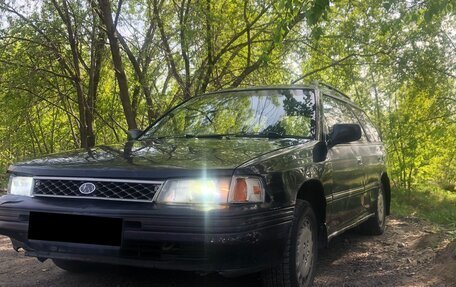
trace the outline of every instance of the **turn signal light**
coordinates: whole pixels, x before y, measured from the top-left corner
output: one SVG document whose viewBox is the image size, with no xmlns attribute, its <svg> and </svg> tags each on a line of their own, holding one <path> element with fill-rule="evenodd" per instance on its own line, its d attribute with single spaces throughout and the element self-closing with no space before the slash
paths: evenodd
<svg viewBox="0 0 456 287">
<path fill-rule="evenodd" d="M 234 191 L 233 197 L 233 201 L 238 202 L 243 202 L 247 201 L 247 186 L 246 179 L 244 178 L 236 178 L 235 181 Z"/>
<path fill-rule="evenodd" d="M 234 177 L 232 185 L 233 187 L 231 191 L 230 198 L 229 202 L 236 203 L 247 203 L 264 202 L 264 198 L 265 194 L 263 186 L 261 181 L 259 178 L 251 177 Z"/>
</svg>

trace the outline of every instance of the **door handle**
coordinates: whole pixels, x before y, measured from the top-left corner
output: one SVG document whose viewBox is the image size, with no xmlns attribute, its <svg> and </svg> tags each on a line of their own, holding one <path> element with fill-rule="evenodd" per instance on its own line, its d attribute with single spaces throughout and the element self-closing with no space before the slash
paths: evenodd
<svg viewBox="0 0 456 287">
<path fill-rule="evenodd" d="M 362 157 L 360 156 L 356 156 L 356 159 L 359 165 L 363 165 Z"/>
</svg>

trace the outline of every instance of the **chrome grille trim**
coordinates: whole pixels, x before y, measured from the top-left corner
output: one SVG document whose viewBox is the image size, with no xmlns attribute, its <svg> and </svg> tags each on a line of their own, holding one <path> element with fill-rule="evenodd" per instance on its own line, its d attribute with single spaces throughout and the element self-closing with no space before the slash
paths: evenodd
<svg viewBox="0 0 456 287">
<path fill-rule="evenodd" d="M 111 182 L 124 182 L 135 183 L 156 184 L 162 184 L 165 182 L 163 181 L 159 181 L 139 180 L 124 179 L 112 178 L 114 179 L 108 178 L 95 178 L 75 177 L 53 177 L 37 176 L 32 177 L 35 179 L 57 180 L 65 180 L 86 181 L 90 181 Z"/>
<path fill-rule="evenodd" d="M 119 201 L 144 202 L 154 202 L 163 185 L 164 181 L 137 180 L 129 179 L 92 178 L 82 177 L 57 177 L 35 176 L 33 182 L 33 192 L 32 196 L 41 197 L 64 198 L 93 199 Z M 62 184 L 64 186 L 62 190 L 57 190 L 54 194 L 38 193 L 36 184 L 39 180 L 54 181 L 58 184 Z M 80 193 L 76 187 L 86 182 L 97 183 L 107 183 L 103 188 L 108 190 L 97 194 L 97 190 L 92 194 L 87 195 Z M 122 184 L 134 184 L 141 185 L 142 191 L 132 190 L 119 190 L 121 186 L 107 187 L 109 183 L 113 184 L 117 183 Z M 74 187 L 72 189 L 68 188 L 63 182 L 67 182 Z M 154 186 L 154 190 L 148 190 L 145 186 L 150 185 Z M 105 196 L 105 193 L 111 193 L 115 196 Z M 137 194 L 136 198 L 128 198 L 131 197 L 135 197 L 134 194 Z M 112 188 L 118 190 L 113 192 Z M 134 187 L 129 187 L 129 189 L 134 189 Z"/>
</svg>

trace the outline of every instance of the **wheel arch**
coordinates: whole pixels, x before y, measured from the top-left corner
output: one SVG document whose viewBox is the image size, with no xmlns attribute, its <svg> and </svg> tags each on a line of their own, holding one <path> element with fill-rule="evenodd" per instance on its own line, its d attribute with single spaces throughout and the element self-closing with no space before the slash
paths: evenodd
<svg viewBox="0 0 456 287">
<path fill-rule="evenodd" d="M 384 189 L 385 194 L 386 210 L 386 215 L 390 215 L 391 197 L 391 189 L 390 180 L 388 176 L 387 172 L 383 172 L 381 176 L 380 180 Z"/>
<path fill-rule="evenodd" d="M 299 189 L 297 194 L 296 199 L 304 200 L 310 203 L 315 213 L 317 219 L 318 227 L 318 235 L 319 243 L 324 247 L 327 243 L 326 215 L 327 205 L 323 186 L 320 180 L 316 179 L 309 179 L 304 182 Z"/>
</svg>

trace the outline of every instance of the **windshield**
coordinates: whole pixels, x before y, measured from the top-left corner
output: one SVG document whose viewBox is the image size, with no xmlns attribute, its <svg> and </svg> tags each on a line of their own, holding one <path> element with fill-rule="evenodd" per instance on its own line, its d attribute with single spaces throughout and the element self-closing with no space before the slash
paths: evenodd
<svg viewBox="0 0 456 287">
<path fill-rule="evenodd" d="M 191 137 L 243 136 L 248 137 L 288 137 L 313 138 L 315 134 L 315 98 L 313 90 L 297 89 L 279 89 L 273 90 L 237 91 L 206 95 L 191 99 L 167 114 L 146 131 L 142 138 Z"/>
</svg>

